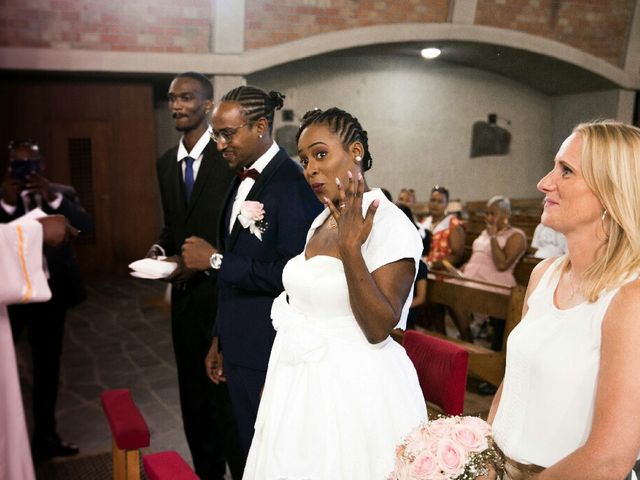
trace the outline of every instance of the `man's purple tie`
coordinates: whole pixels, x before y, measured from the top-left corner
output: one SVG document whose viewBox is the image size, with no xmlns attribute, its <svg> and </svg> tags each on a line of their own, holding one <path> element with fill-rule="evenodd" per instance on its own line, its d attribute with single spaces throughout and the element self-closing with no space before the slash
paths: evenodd
<svg viewBox="0 0 640 480">
<path fill-rule="evenodd" d="M 242 171 L 237 171 L 236 173 L 238 177 L 239 177 L 241 181 L 247 178 L 250 178 L 255 180 L 260 176 L 260 172 L 253 168 L 249 169 L 246 169 Z"/>
<path fill-rule="evenodd" d="M 194 183 L 194 179 L 193 164 L 195 160 L 194 158 L 188 156 L 184 158 L 185 164 L 185 172 L 184 181 L 185 191 L 187 203 L 189 202 L 193 189 Z"/>
</svg>

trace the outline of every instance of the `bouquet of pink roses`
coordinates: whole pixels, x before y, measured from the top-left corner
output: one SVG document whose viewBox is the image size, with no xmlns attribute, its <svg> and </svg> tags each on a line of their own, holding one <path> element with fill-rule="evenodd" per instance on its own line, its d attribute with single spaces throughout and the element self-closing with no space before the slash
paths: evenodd
<svg viewBox="0 0 640 480">
<path fill-rule="evenodd" d="M 463 417 L 442 417 L 435 420 L 425 422 L 411 432 L 396 449 L 396 459 L 395 468 L 387 480 L 471 480 L 488 473 L 488 465 L 492 464 L 501 469 L 501 458 L 490 440 L 491 430 L 490 425 L 478 417 L 467 416 Z"/>
</svg>

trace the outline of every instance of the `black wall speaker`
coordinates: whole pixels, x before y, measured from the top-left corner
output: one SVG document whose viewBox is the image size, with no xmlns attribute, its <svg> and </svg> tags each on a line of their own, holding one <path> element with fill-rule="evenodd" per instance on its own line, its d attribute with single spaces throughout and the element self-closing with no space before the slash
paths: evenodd
<svg viewBox="0 0 640 480">
<path fill-rule="evenodd" d="M 494 114 L 489 114 L 487 122 L 480 121 L 473 123 L 472 133 L 471 152 L 470 157 L 490 156 L 501 155 L 507 155 L 509 151 L 511 136 L 510 132 L 504 128 L 497 126 L 496 121 L 498 117 Z"/>
</svg>

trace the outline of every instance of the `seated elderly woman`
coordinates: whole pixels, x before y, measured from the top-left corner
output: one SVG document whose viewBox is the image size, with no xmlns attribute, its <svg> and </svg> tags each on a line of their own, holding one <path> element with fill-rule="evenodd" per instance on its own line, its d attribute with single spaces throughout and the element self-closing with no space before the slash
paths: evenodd
<svg viewBox="0 0 640 480">
<path fill-rule="evenodd" d="M 510 200 L 503 196 L 494 196 L 487 203 L 485 214 L 486 227 L 473 243 L 471 256 L 468 262 L 462 268 L 464 276 L 475 280 L 511 287 L 517 283 L 513 274 L 517 261 L 524 255 L 527 246 L 525 233 L 521 230 L 510 225 L 509 221 L 511 213 Z M 461 333 L 462 338 L 471 338 L 468 312 L 453 311 L 451 315 Z M 496 318 L 492 343 L 492 349 L 497 350 L 501 349 L 504 330 L 504 320 Z M 474 284 L 474 288 L 491 288 Z"/>
</svg>

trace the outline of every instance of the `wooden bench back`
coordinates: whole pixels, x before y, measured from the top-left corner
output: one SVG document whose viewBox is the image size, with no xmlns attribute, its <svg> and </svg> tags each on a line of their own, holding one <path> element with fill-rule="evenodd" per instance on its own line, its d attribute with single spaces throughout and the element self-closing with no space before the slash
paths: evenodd
<svg viewBox="0 0 640 480">
<path fill-rule="evenodd" d="M 427 288 L 427 298 L 428 302 L 441 304 L 458 308 L 471 312 L 475 312 L 503 319 L 506 321 L 502 349 L 504 353 L 508 335 L 518 323 L 521 318 L 526 288 L 520 285 L 510 288 L 468 280 L 463 284 L 448 282 L 444 277 L 440 278 L 429 277 Z M 489 285 L 501 291 L 488 291 L 480 287 Z"/>
</svg>

